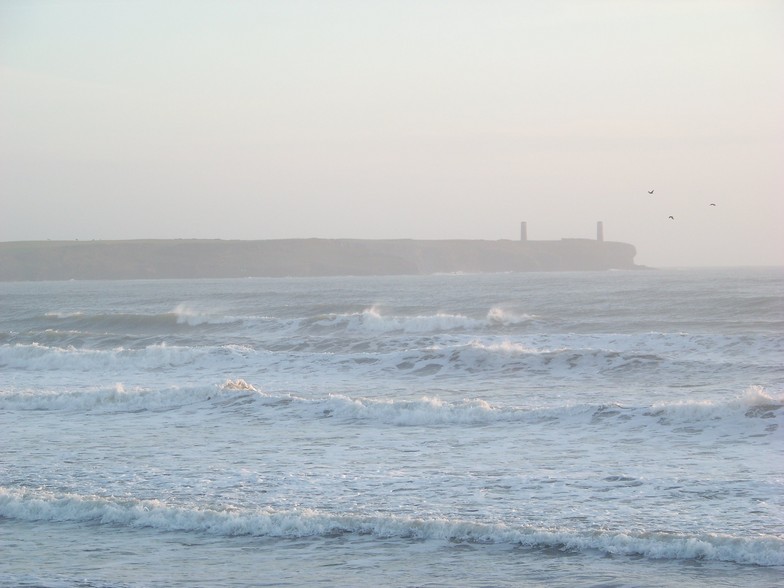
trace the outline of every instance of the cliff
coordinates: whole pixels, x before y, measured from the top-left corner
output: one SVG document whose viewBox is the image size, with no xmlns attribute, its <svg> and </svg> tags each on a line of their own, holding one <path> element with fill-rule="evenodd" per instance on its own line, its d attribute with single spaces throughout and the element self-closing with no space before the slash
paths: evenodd
<svg viewBox="0 0 784 588">
<path fill-rule="evenodd" d="M 0 281 L 101 279 L 207 278 L 410 274 L 596 270 L 639 268 L 634 264 L 635 248 L 631 244 L 583 239 L 564 239 L 559 241 L 403 240 L 293 239 L 252 241 L 194 240 L 62 241 L 0 242 Z"/>
</svg>

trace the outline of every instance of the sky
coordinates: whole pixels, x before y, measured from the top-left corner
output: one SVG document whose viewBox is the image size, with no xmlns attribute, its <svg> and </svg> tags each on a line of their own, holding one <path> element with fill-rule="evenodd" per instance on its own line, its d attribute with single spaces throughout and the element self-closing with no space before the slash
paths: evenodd
<svg viewBox="0 0 784 588">
<path fill-rule="evenodd" d="M 311 238 L 518 239 L 522 220 L 532 241 L 596 236 L 596 221 L 603 221 L 605 239 L 635 244 L 638 263 L 656 267 L 784 265 L 784 2 L 777 0 L 257 0 L 0 0 L 0 241 L 177 238 L 242 239 Z"/>
</svg>

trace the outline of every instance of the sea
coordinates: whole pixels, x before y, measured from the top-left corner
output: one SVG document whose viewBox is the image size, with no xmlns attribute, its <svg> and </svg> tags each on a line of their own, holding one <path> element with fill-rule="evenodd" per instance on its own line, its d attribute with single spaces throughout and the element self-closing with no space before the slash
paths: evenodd
<svg viewBox="0 0 784 588">
<path fill-rule="evenodd" d="M 352 277 L 30 282 L 0 282 L 0 587 L 495 586 L 784 586 L 784 267 L 767 268 L 677 268 L 625 271 Z"/>
</svg>

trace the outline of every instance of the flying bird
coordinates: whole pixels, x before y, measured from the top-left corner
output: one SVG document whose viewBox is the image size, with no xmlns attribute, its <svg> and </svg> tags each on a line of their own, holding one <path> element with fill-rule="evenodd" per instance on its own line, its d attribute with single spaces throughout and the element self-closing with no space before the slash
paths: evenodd
<svg viewBox="0 0 784 588">
<path fill-rule="evenodd" d="M 716 207 L 715 206 L 717 205 L 714 203 L 710 203 L 709 207 L 710 206 Z"/>
<path fill-rule="evenodd" d="M 675 220 L 674 216 L 671 215 L 667 218 L 674 220 Z"/>
<path fill-rule="evenodd" d="M 654 193 L 654 189 L 650 189 L 652 190 L 648 190 L 648 194 L 652 194 Z"/>
</svg>

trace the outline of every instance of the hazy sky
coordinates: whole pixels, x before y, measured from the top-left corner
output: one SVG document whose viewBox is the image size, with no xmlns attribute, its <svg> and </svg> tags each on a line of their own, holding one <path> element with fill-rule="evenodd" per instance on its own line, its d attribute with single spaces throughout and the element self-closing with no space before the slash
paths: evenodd
<svg viewBox="0 0 784 588">
<path fill-rule="evenodd" d="M 572 1 L 434 0 L 204 0 L 0 0 L 0 240 L 170 238 L 264 239 L 313 237 L 457 239 L 518 239 L 520 221 L 527 221 L 529 239 L 595 236 L 596 220 L 604 220 L 605 238 L 637 245 L 637 262 L 657 266 L 784 264 L 784 2 L 777 0 L 576 0 Z"/>
</svg>

